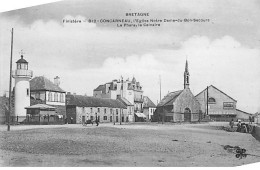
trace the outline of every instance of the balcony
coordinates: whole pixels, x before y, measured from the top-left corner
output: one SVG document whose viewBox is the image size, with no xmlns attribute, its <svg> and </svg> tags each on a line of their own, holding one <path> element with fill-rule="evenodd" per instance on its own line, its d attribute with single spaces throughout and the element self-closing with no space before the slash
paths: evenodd
<svg viewBox="0 0 260 170">
<path fill-rule="evenodd" d="M 15 70 L 12 72 L 12 76 L 15 78 L 16 77 L 25 77 L 32 78 L 33 74 L 34 73 L 30 70 L 18 69 L 19 70 Z"/>
<path fill-rule="evenodd" d="M 134 98 L 134 102 L 138 102 L 143 103 L 144 102 L 143 98 Z"/>
</svg>

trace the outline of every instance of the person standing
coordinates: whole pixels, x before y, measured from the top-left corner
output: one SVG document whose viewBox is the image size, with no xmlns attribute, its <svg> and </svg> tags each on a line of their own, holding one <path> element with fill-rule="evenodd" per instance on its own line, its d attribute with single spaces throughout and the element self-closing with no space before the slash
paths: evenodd
<svg viewBox="0 0 260 170">
<path fill-rule="evenodd" d="M 233 119 L 231 119 L 230 124 L 231 129 L 233 129 L 234 123 Z"/>
<path fill-rule="evenodd" d="M 100 125 L 99 124 L 99 120 L 96 112 L 96 117 L 95 122 L 96 120 L 96 126 Z"/>
</svg>

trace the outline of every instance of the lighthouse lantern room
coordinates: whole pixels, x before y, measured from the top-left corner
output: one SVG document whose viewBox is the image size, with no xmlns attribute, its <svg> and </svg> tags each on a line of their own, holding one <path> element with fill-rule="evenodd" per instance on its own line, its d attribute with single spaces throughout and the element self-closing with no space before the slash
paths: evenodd
<svg viewBox="0 0 260 170">
<path fill-rule="evenodd" d="M 15 96 L 15 103 L 14 116 L 18 116 L 19 120 L 19 122 L 23 121 L 26 117 L 26 111 L 25 107 L 31 106 L 30 105 L 30 84 L 29 82 L 33 75 L 33 72 L 30 70 L 28 70 L 28 63 L 23 57 L 23 55 L 21 55 L 21 58 L 17 61 L 16 70 L 13 71 L 12 75 L 15 80 L 15 92 L 14 90 Z"/>
</svg>

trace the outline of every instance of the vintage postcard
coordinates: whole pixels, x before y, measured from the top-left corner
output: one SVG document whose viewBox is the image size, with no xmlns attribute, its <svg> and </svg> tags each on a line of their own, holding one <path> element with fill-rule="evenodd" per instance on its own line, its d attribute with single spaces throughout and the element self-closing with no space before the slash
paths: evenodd
<svg viewBox="0 0 260 170">
<path fill-rule="evenodd" d="M 260 157 L 260 65 L 260 1 L 254 0 L 101 0 L 65 0 L 0 12 L 0 163 L 2 167 L 151 167 L 219 167 L 252 166 L 259 165 Z"/>
</svg>

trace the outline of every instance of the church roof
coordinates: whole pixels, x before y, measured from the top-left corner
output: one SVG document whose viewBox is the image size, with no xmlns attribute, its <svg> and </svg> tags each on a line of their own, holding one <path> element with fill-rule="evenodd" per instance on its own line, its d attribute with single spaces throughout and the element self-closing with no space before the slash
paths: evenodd
<svg viewBox="0 0 260 170">
<path fill-rule="evenodd" d="M 67 105 L 73 105 L 81 107 L 102 107 L 117 108 L 121 108 L 126 109 L 126 106 L 118 100 L 110 99 L 106 99 L 94 97 L 78 95 L 67 95 Z"/>
<path fill-rule="evenodd" d="M 144 102 L 143 107 L 146 108 L 144 107 L 148 108 L 146 107 L 151 107 L 155 108 L 156 106 L 150 99 L 148 96 L 144 96 Z"/>
<path fill-rule="evenodd" d="M 183 91 L 184 90 L 180 90 L 180 91 L 171 92 L 166 95 L 159 103 L 157 106 L 158 107 L 169 105 L 173 105 L 172 104 Z"/>
<path fill-rule="evenodd" d="M 23 55 L 21 55 L 21 59 L 20 59 L 15 63 L 28 63 L 24 58 L 23 60 Z"/>
<path fill-rule="evenodd" d="M 211 85 L 207 88 L 211 87 L 215 89 L 228 97 L 234 101 L 236 102 L 238 101 L 234 99 L 225 93 L 214 86 L 212 85 Z M 196 97 L 208 89 L 206 88 L 203 90 L 194 97 Z"/>
<path fill-rule="evenodd" d="M 30 82 L 30 90 L 32 91 L 45 90 L 59 92 L 66 92 L 60 88 L 60 87 L 56 85 L 48 79 L 43 76 L 38 76 L 40 77 L 34 77 Z"/>
</svg>

